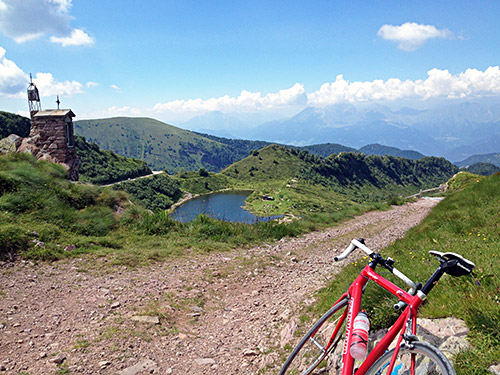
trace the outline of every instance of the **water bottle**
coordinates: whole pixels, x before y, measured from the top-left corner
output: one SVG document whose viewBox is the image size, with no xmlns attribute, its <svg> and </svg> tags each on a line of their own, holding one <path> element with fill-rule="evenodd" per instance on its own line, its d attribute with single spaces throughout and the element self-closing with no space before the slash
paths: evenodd
<svg viewBox="0 0 500 375">
<path fill-rule="evenodd" d="M 353 324 L 352 337 L 350 351 L 351 356 L 355 359 L 364 359 L 367 353 L 367 345 L 368 341 L 369 331 L 370 324 L 368 316 L 365 311 L 360 311 L 354 320 Z"/>
</svg>

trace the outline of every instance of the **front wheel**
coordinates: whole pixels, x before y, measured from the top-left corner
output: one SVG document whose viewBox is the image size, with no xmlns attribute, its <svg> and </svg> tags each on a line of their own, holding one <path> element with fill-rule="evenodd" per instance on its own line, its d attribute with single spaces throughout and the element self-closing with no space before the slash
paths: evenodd
<svg viewBox="0 0 500 375">
<path fill-rule="evenodd" d="M 342 338 L 345 329 L 341 329 L 345 319 L 344 311 L 345 313 L 348 299 L 343 299 L 335 305 L 317 321 L 314 325 L 300 341 L 289 356 L 278 375 L 295 375 L 326 374 L 328 370 L 327 366 L 336 366 L 332 361 L 330 365 L 325 359 L 335 348 Z M 337 331 L 336 336 L 332 335 Z"/>
<path fill-rule="evenodd" d="M 432 345 L 422 342 L 414 342 L 407 346 L 405 345 L 400 348 L 393 370 L 390 375 L 455 375 L 455 372 L 451 364 L 444 354 Z M 394 349 L 392 349 L 379 358 L 367 372 L 366 375 L 385 375 L 393 355 Z M 412 363 L 414 363 L 414 370 L 412 370 Z"/>
</svg>

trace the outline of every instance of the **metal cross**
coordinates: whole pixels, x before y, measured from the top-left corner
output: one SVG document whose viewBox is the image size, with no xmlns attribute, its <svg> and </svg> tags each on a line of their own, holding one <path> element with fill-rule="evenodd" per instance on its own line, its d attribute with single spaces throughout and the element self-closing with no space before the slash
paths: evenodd
<svg viewBox="0 0 500 375">
<path fill-rule="evenodd" d="M 60 100 L 59 101 L 59 97 L 57 94 L 57 100 L 56 101 L 57 105 L 57 109 L 59 110 Z"/>
</svg>

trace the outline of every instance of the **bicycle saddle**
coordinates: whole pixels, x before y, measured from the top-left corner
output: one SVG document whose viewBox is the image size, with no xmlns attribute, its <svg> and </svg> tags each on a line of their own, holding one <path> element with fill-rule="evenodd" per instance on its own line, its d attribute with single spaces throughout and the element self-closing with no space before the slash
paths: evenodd
<svg viewBox="0 0 500 375">
<path fill-rule="evenodd" d="M 470 274 L 475 267 L 474 263 L 458 254 L 451 252 L 445 252 L 445 253 L 437 251 L 429 251 L 429 254 L 436 256 L 440 260 L 443 271 L 451 275 L 456 277 Z"/>
</svg>

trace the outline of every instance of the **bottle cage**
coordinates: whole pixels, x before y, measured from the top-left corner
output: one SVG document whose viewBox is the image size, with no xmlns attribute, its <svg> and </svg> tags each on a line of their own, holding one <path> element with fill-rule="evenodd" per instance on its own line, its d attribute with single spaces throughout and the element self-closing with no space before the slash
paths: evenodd
<svg viewBox="0 0 500 375">
<path fill-rule="evenodd" d="M 452 276 L 459 277 L 457 276 L 469 275 L 475 267 L 475 264 L 469 260 L 464 258 L 460 255 L 452 252 L 446 252 L 446 253 L 435 251 L 429 251 L 430 254 L 436 256 L 441 263 L 441 267 L 444 272 Z"/>
</svg>

